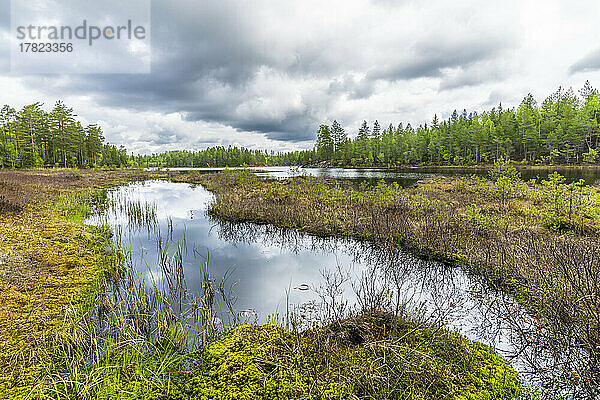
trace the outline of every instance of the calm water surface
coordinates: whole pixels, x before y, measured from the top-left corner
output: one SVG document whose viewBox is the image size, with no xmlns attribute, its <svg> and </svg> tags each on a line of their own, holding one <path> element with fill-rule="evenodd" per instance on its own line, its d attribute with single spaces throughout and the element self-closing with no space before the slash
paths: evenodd
<svg viewBox="0 0 600 400">
<path fill-rule="evenodd" d="M 488 171 L 483 169 L 455 168 L 423 168 L 375 169 L 329 168 L 268 167 L 253 167 L 250 169 L 258 171 L 259 176 L 281 179 L 288 178 L 300 174 L 350 180 L 359 183 L 364 181 L 370 184 L 374 184 L 381 180 L 391 183 L 396 182 L 403 187 L 413 186 L 417 181 L 436 176 L 457 176 L 468 177 L 473 175 L 483 177 L 488 176 Z M 555 168 L 535 168 L 519 169 L 524 180 L 536 179 L 539 181 L 547 178 L 549 174 L 556 171 L 565 177 L 568 184 L 583 179 L 587 185 L 600 185 L 600 169 L 581 167 L 559 167 Z M 223 170 L 223 168 L 168 168 L 173 170 L 185 172 L 190 170 L 209 173 Z"/>
<path fill-rule="evenodd" d="M 395 287 L 409 307 L 429 321 L 440 323 L 475 340 L 491 345 L 511 360 L 514 367 L 530 380 L 558 381 L 561 371 L 555 367 L 563 360 L 548 347 L 531 345 L 540 341 L 541 329 L 510 298 L 489 288 L 486 283 L 461 271 L 435 262 L 424 261 L 400 250 L 383 248 L 352 240 L 331 238 L 325 239 L 267 225 L 229 223 L 217 220 L 206 213 L 214 196 L 201 186 L 161 181 L 150 181 L 121 187 L 109 193 L 110 206 L 105 212 L 90 219 L 91 223 L 107 223 L 120 235 L 123 249 L 128 252 L 133 267 L 149 285 L 166 279 L 158 260 L 162 254 L 181 259 L 186 291 L 199 294 L 203 280 L 202 269 L 207 261 L 215 287 L 223 280 L 234 298 L 232 312 L 242 320 L 265 322 L 277 316 L 282 322 L 289 311 L 294 311 L 308 322 L 323 317 L 323 304 L 346 304 L 348 308 L 356 305 L 362 281 Z M 141 223 L 127 211 L 131 203 L 150 213 L 152 222 Z M 367 170 L 336 170 L 337 174 L 383 174 L 387 172 Z M 337 288 L 335 299 L 328 299 L 323 289 L 333 285 Z M 537 370 L 542 359 L 546 372 Z M 264 173 L 280 174 L 276 168 Z"/>
</svg>

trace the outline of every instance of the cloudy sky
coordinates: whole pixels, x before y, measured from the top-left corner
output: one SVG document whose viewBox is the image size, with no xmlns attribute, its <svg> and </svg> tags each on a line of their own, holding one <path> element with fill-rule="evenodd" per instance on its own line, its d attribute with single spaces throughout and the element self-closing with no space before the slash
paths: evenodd
<svg viewBox="0 0 600 400">
<path fill-rule="evenodd" d="M 49 108 L 60 98 L 73 108 L 84 123 L 100 123 L 108 141 L 140 154 L 173 149 L 200 149 L 213 145 L 240 145 L 257 149 L 292 150 L 312 147 L 318 124 L 338 119 L 352 136 L 363 119 L 388 124 L 402 122 L 415 125 L 430 121 L 435 113 L 446 118 L 454 109 L 484 111 L 501 102 L 506 106 L 516 106 L 529 91 L 540 101 L 561 86 L 579 89 L 587 79 L 600 88 L 600 4 L 597 0 L 563 1 L 506 0 L 502 2 L 456 0 L 452 2 L 437 0 L 310 0 L 288 1 L 260 0 L 153 0 L 151 11 L 151 37 L 152 65 L 150 74 L 61 74 L 31 75 L 11 73 L 7 43 L 10 38 L 10 1 L 0 0 L 0 102 L 17 107 L 40 100 Z"/>
</svg>

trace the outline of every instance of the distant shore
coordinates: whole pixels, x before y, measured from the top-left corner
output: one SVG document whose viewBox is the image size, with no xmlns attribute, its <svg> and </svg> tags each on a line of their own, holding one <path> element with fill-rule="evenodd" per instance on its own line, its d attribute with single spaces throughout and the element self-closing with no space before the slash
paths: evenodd
<svg viewBox="0 0 600 400">
<path fill-rule="evenodd" d="M 493 164 L 459 165 L 411 165 L 389 166 L 343 166 L 333 165 L 326 163 L 318 163 L 316 164 L 303 165 L 302 168 L 329 168 L 377 170 L 378 169 L 401 170 L 470 170 L 488 170 L 492 168 Z M 578 165 L 555 164 L 543 165 L 530 165 L 516 163 L 512 164 L 518 170 L 538 169 L 543 170 L 553 169 L 562 170 L 579 170 L 583 169 L 594 170 L 600 170 L 600 165 L 591 164 L 585 165 L 584 164 Z M 269 166 L 272 167 L 288 167 L 286 166 Z"/>
</svg>

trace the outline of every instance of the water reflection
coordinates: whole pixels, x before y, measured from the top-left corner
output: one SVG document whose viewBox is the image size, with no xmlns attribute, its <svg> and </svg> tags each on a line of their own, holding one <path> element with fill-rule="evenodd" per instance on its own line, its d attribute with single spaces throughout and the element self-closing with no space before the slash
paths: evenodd
<svg viewBox="0 0 600 400">
<path fill-rule="evenodd" d="M 550 386 L 576 396 L 593 393 L 593 385 L 598 383 L 597 368 L 577 347 L 568 332 L 553 333 L 545 329 L 544 322 L 531 318 L 509 297 L 491 288 L 484 280 L 443 264 L 420 259 L 395 247 L 340 238 L 322 238 L 272 226 L 222 221 L 210 217 L 207 212 L 214 195 L 199 186 L 158 181 L 152 181 L 123 187 L 111 192 L 108 211 L 91 219 L 93 223 L 105 222 L 121 233 L 122 247 L 127 250 L 133 267 L 149 283 L 162 281 L 164 285 L 183 288 L 184 296 L 199 297 L 211 290 L 220 313 L 211 318 L 215 327 L 241 321 L 276 322 L 299 328 L 336 318 L 355 308 L 385 307 L 394 310 L 407 308 L 429 323 L 445 326 L 470 338 L 491 345 L 513 362 L 513 366 L 530 382 Z M 181 306 L 182 296 L 171 299 Z"/>
<path fill-rule="evenodd" d="M 362 169 L 350 168 L 310 168 L 284 167 L 253 167 L 249 169 L 256 171 L 259 176 L 279 179 L 283 179 L 302 174 L 348 180 L 358 183 L 376 184 L 380 179 L 388 183 L 396 182 L 402 187 L 410 187 L 418 181 L 435 176 L 456 176 L 467 177 L 471 176 L 488 177 L 488 171 L 480 168 L 430 167 L 385 169 L 385 168 Z M 566 184 L 583 179 L 587 185 L 600 185 L 600 168 L 582 166 L 574 167 L 556 166 L 558 167 L 517 167 L 521 173 L 523 179 L 527 181 L 533 179 L 540 181 L 546 178 L 555 171 L 566 177 Z M 203 173 L 210 173 L 223 170 L 225 168 L 169 168 L 169 170 L 185 172 L 194 170 Z M 230 168 L 234 170 L 243 168 Z"/>
</svg>

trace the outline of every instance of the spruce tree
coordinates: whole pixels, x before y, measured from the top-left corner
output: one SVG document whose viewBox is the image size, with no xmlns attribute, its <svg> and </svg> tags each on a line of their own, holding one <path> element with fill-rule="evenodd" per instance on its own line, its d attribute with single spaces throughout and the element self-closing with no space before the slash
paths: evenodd
<svg viewBox="0 0 600 400">
<path fill-rule="evenodd" d="M 381 135 L 381 129 L 378 121 L 376 120 L 375 119 L 371 136 L 374 139 L 379 139 Z"/>
</svg>

